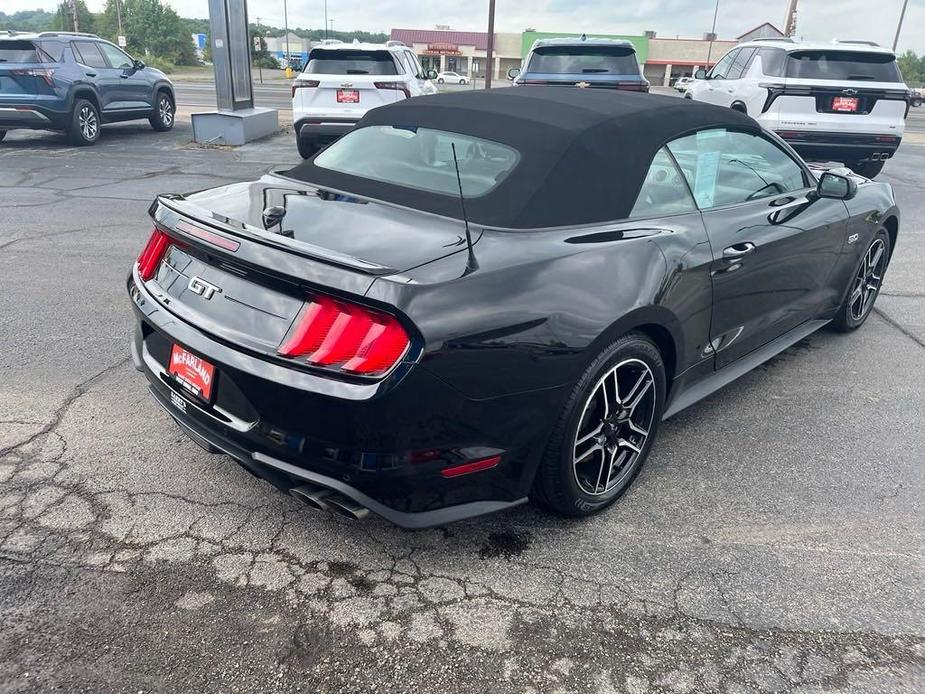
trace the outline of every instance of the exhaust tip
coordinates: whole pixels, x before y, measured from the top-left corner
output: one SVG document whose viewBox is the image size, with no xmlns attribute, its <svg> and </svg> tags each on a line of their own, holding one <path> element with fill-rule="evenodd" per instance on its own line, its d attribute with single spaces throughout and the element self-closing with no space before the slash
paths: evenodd
<svg viewBox="0 0 925 694">
<path fill-rule="evenodd" d="M 362 520 L 369 516 L 369 509 L 344 496 L 338 494 L 327 497 L 326 500 L 330 511 L 339 515 L 350 518 L 354 520 Z"/>
<path fill-rule="evenodd" d="M 331 509 L 327 502 L 327 498 L 333 493 L 330 490 L 310 485 L 302 485 L 291 489 L 290 494 L 300 500 L 312 509 L 322 511 L 329 511 Z"/>
</svg>

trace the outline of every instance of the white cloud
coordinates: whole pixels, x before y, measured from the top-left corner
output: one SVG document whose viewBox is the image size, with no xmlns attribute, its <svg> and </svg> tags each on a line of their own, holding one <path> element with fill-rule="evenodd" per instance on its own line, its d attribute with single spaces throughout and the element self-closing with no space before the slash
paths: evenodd
<svg viewBox="0 0 925 694">
<path fill-rule="evenodd" d="M 662 36 L 698 37 L 710 29 L 714 6 L 713 0 L 642 0 L 636 3 L 622 3 L 609 0 L 511 0 L 497 3 L 496 30 L 518 32 L 528 27 L 546 31 L 582 31 L 634 34 L 650 29 Z M 336 29 L 386 31 L 392 28 L 430 28 L 437 24 L 448 24 L 459 30 L 485 30 L 488 1 L 429 0 L 425 4 L 400 0 L 328 0 L 328 12 Z M 903 0 L 817 0 L 810 2 L 804 1 L 799 6 L 798 33 L 808 39 L 823 40 L 846 38 L 872 40 L 884 45 L 891 45 Z M 735 37 L 765 20 L 782 27 L 787 0 L 721 0 L 716 32 L 723 38 Z M 910 48 L 925 54 L 925 3 L 914 0 L 909 4 L 898 49 Z M 323 26 L 324 0 L 290 0 L 288 4 L 290 27 L 319 28 Z M 250 18 L 260 17 L 262 22 L 283 26 L 283 0 L 248 0 Z M 168 0 L 181 16 L 207 17 L 207 0 Z M 55 9 L 56 0 L 3 0 L 4 12 L 36 8 Z M 92 10 L 102 9 L 105 0 L 87 0 Z"/>
</svg>

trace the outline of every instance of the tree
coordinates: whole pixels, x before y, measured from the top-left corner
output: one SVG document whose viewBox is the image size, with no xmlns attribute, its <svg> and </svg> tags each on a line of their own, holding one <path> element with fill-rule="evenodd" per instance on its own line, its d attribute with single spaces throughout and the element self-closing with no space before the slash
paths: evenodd
<svg viewBox="0 0 925 694">
<path fill-rule="evenodd" d="M 96 24 L 98 35 L 115 43 L 120 34 L 119 27 L 119 13 L 121 12 L 123 23 L 123 30 L 124 32 L 125 10 L 125 6 L 123 0 L 107 0 L 103 12 L 97 15 Z"/>
<path fill-rule="evenodd" d="M 907 84 L 918 84 L 925 81 L 925 55 L 919 57 L 913 50 L 907 50 L 902 55 L 897 58 L 897 63 L 904 78 Z"/>
<path fill-rule="evenodd" d="M 75 29 L 73 14 L 71 9 L 67 2 L 62 2 L 57 9 L 54 22 L 54 29 L 60 31 L 79 31 L 85 33 L 93 33 L 95 30 L 95 15 L 89 11 L 84 0 L 76 0 L 77 17 L 79 26 Z"/>
</svg>

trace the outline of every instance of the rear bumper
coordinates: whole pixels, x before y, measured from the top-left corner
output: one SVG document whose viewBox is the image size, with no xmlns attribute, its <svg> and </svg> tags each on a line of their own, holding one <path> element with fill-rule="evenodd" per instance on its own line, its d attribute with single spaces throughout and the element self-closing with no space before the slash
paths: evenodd
<svg viewBox="0 0 925 694">
<path fill-rule="evenodd" d="M 306 118 L 296 122 L 294 128 L 298 134 L 298 138 L 303 142 L 317 144 L 329 144 L 335 141 L 355 127 L 358 119 L 350 119 Z"/>
<path fill-rule="evenodd" d="M 796 131 L 778 130 L 777 134 L 806 159 L 821 159 L 848 162 L 887 159 L 893 156 L 901 144 L 901 137 L 896 136 L 831 132 Z"/>
<path fill-rule="evenodd" d="M 69 114 L 51 109 L 30 105 L 0 104 L 0 129 L 63 129 L 66 125 Z"/>
<path fill-rule="evenodd" d="M 420 365 L 410 370 L 398 385 L 378 391 L 319 391 L 292 369 L 279 367 L 218 342 L 163 310 L 132 276 L 128 284 L 138 322 L 132 347 L 134 366 L 144 373 L 156 400 L 193 439 L 226 453 L 247 469 L 286 491 L 307 483 L 333 490 L 392 522 L 407 528 L 428 527 L 500 510 L 525 503 L 545 442 L 536 438 L 536 428 L 548 432 L 559 409 L 562 388 L 472 401 Z M 215 396 L 211 405 L 193 398 L 165 372 L 172 343 L 179 343 L 216 366 Z M 500 454 L 502 462 L 492 469 L 451 478 L 441 475 L 443 468 Z"/>
</svg>

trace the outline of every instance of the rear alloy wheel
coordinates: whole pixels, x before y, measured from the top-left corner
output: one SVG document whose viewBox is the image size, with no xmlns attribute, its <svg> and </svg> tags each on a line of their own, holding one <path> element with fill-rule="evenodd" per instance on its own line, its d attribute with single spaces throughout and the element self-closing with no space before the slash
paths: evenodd
<svg viewBox="0 0 925 694">
<path fill-rule="evenodd" d="M 77 99 L 74 106 L 68 131 L 69 138 L 72 143 L 79 146 L 93 145 L 98 139 L 100 134 L 100 118 L 96 106 L 90 101 L 83 99 Z"/>
<path fill-rule="evenodd" d="M 171 130 L 175 121 L 175 109 L 173 101 L 167 93 L 162 91 L 158 93 L 154 113 L 149 117 L 149 121 L 153 129 L 157 131 L 164 132 Z"/>
<path fill-rule="evenodd" d="M 466 80 L 464 79 L 460 79 L 459 82 L 460 85 L 464 85 L 466 84 Z"/>
<path fill-rule="evenodd" d="M 446 81 L 442 78 L 438 78 L 437 82 L 439 83 L 437 84 L 442 84 Z"/>
<path fill-rule="evenodd" d="M 664 366 L 658 348 L 644 335 L 630 334 L 619 339 L 602 352 L 588 368 L 576 386 L 551 436 L 545 457 L 538 471 L 534 486 L 534 499 L 562 515 L 586 516 L 605 508 L 625 491 L 638 473 L 648 455 L 662 415 L 666 387 Z"/>
<path fill-rule="evenodd" d="M 874 161 L 868 160 L 853 163 L 848 167 L 853 171 L 867 178 L 873 179 L 882 171 L 884 164 L 883 160 Z"/>
<path fill-rule="evenodd" d="M 834 329 L 841 332 L 850 332 L 860 327 L 866 320 L 871 312 L 882 285 L 883 279 L 890 257 L 890 237 L 881 227 L 868 247 L 853 276 L 851 285 L 844 301 L 832 323 Z"/>
</svg>

